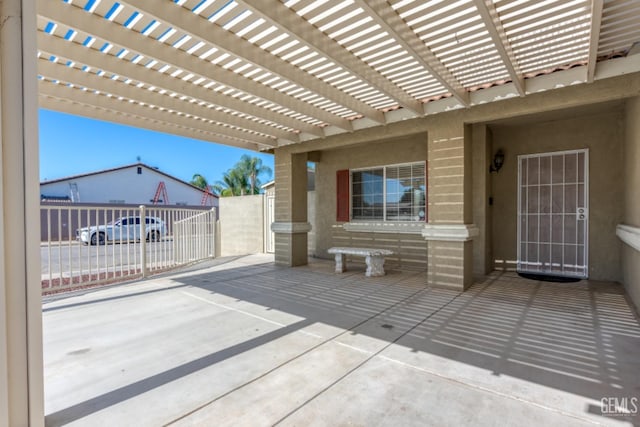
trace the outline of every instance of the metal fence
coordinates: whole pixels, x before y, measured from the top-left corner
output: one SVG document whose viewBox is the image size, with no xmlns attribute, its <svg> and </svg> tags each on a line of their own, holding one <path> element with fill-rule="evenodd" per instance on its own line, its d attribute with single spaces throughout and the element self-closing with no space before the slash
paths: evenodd
<svg viewBox="0 0 640 427">
<path fill-rule="evenodd" d="M 215 211 L 211 210 L 206 212 L 202 212 L 174 222 L 174 259 L 176 263 L 181 265 L 197 261 L 206 258 L 213 258 L 215 254 L 215 243 L 216 215 Z"/>
<path fill-rule="evenodd" d="M 55 205 L 42 205 L 41 210 L 42 238 L 41 247 L 41 281 L 43 293 L 51 293 L 72 288 L 81 288 L 139 278 L 202 260 L 215 257 L 216 239 L 216 209 L 206 210 L 151 206 L 134 207 Z"/>
</svg>

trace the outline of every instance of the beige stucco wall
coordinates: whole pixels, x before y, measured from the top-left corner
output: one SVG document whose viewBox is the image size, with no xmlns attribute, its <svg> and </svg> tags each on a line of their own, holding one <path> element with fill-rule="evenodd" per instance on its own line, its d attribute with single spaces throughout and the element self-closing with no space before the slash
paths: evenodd
<svg viewBox="0 0 640 427">
<path fill-rule="evenodd" d="M 226 197 L 220 198 L 220 228 L 221 256 L 243 255 L 257 253 L 262 253 L 264 250 L 264 195 L 252 195 L 254 196 L 230 197 Z"/>
<path fill-rule="evenodd" d="M 624 174 L 625 182 L 623 223 L 635 227 L 640 227 L 640 96 L 627 101 L 626 108 L 626 133 L 624 149 Z M 622 280 L 628 293 L 636 307 L 640 312 L 640 253 L 626 244 L 622 244 Z"/>
<path fill-rule="evenodd" d="M 426 269 L 427 261 L 427 243 L 421 235 L 388 233 L 356 232 L 347 232 L 342 227 L 342 223 L 336 222 L 336 171 L 340 170 L 380 166 L 401 163 L 423 161 L 427 161 L 427 135 L 423 133 L 378 143 L 322 152 L 320 160 L 316 165 L 316 199 L 322 203 L 316 203 L 315 233 L 317 257 L 330 258 L 326 251 L 333 246 L 361 246 L 391 249 L 398 254 L 387 258 L 386 263 L 391 267 Z M 354 258 L 351 262 L 362 262 L 363 259 Z"/>
<path fill-rule="evenodd" d="M 482 277 L 493 270 L 493 263 L 491 239 L 492 231 L 492 210 L 489 205 L 489 198 L 491 194 L 491 178 L 488 172 L 492 149 L 492 134 L 490 128 L 484 124 L 472 125 L 472 146 L 471 150 L 472 162 L 472 191 L 473 223 L 478 227 L 479 233 L 473 240 L 473 276 Z"/>
<path fill-rule="evenodd" d="M 313 191 L 308 191 L 307 196 L 307 219 L 311 227 L 311 231 L 307 233 L 308 251 L 308 255 L 314 257 L 316 256 L 316 238 L 317 234 L 316 227 L 316 194 L 315 190 Z"/>
<path fill-rule="evenodd" d="M 589 176 L 589 278 L 596 280 L 621 280 L 621 244 L 615 234 L 616 225 L 621 222 L 623 211 L 623 167 L 624 115 L 620 107 L 606 113 L 559 120 L 517 125 L 496 125 L 491 127 L 493 138 L 493 152 L 502 147 L 505 153 L 505 162 L 501 172 L 491 174 L 491 190 L 494 202 L 492 208 L 492 246 L 497 268 L 514 268 L 517 252 L 517 155 L 588 148 L 590 161 Z"/>
<path fill-rule="evenodd" d="M 278 221 L 298 223 L 307 219 L 301 215 L 307 201 L 295 184 L 304 180 L 291 178 L 307 159 L 318 163 L 318 217 L 316 231 L 318 256 L 326 257 L 326 248 L 337 244 L 409 247 L 407 259 L 413 256 L 429 270 L 428 283 L 446 285 L 445 281 L 467 284 L 471 269 L 480 275 L 486 263 L 470 257 L 482 250 L 476 243 L 440 243 L 443 239 L 430 241 L 427 246 L 417 234 L 401 235 L 347 232 L 335 220 L 335 172 L 340 169 L 365 167 L 418 160 L 423 152 L 429 160 L 429 220 L 431 229 L 450 226 L 455 230 L 475 232 L 470 223 L 485 224 L 484 246 L 490 267 L 493 259 L 502 259 L 513 263 L 506 265 L 515 269 L 516 242 L 516 157 L 518 153 L 546 152 L 590 147 L 592 177 L 590 223 L 591 233 L 590 278 L 622 280 L 621 244 L 615 236 L 615 225 L 622 220 L 624 180 L 622 150 L 624 131 L 622 108 L 612 110 L 611 105 L 621 106 L 624 98 L 640 96 L 640 80 L 637 73 L 585 85 L 571 85 L 560 89 L 532 94 L 524 98 L 513 98 L 413 119 L 391 121 L 383 127 L 373 127 L 281 147 L 275 150 L 276 177 L 285 186 L 279 190 L 276 207 Z M 487 125 L 489 156 L 504 143 L 507 154 L 507 166 L 497 175 L 492 173 L 487 184 L 477 181 L 486 167 L 486 154 L 474 147 L 473 128 Z M 306 234 L 296 242 L 284 232 L 276 237 L 276 262 L 288 265 L 302 264 L 307 253 Z M 488 196 L 493 196 L 495 204 L 488 207 Z M 478 185 L 488 189 L 476 195 Z M 298 161 L 296 153 L 310 156 Z M 422 145 L 407 150 L 412 143 Z M 496 143 L 496 130 L 502 138 Z"/>
</svg>

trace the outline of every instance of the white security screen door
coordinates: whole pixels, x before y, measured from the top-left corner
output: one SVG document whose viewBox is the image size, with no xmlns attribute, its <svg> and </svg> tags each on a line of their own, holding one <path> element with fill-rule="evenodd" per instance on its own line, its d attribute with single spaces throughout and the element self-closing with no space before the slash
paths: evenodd
<svg viewBox="0 0 640 427">
<path fill-rule="evenodd" d="M 588 149 L 559 152 L 518 156 L 518 239 L 517 268 L 518 272 L 544 274 L 569 277 L 588 278 Z"/>
</svg>

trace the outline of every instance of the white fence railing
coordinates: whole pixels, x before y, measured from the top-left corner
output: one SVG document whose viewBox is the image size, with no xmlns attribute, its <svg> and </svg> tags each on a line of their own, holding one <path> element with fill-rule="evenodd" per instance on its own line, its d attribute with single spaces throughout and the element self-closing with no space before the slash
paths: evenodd
<svg viewBox="0 0 640 427">
<path fill-rule="evenodd" d="M 129 207 L 64 205 L 60 206 L 42 206 L 41 208 L 42 241 L 41 246 L 41 272 L 43 293 L 50 293 L 72 288 L 78 288 L 139 278 L 205 259 L 214 257 L 216 245 L 216 211 L 152 206 Z"/>
<path fill-rule="evenodd" d="M 185 264 L 197 261 L 206 258 L 213 258 L 215 254 L 215 245 L 216 215 L 215 211 L 211 210 L 210 211 L 202 212 L 186 218 L 174 222 L 174 259 L 177 264 Z"/>
</svg>

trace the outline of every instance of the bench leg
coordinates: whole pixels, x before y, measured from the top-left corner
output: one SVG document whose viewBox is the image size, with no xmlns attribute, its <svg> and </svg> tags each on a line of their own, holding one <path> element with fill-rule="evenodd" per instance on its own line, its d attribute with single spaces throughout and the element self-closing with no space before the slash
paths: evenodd
<svg viewBox="0 0 640 427">
<path fill-rule="evenodd" d="M 386 274 L 384 270 L 384 257 L 380 256 L 366 256 L 366 266 L 367 264 L 366 275 L 368 277 L 383 276 Z"/>
<path fill-rule="evenodd" d="M 347 270 L 346 269 L 345 255 L 343 254 L 335 254 L 335 272 L 338 273 L 342 273 Z"/>
</svg>

